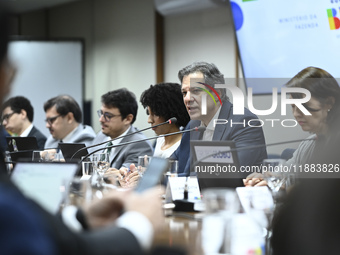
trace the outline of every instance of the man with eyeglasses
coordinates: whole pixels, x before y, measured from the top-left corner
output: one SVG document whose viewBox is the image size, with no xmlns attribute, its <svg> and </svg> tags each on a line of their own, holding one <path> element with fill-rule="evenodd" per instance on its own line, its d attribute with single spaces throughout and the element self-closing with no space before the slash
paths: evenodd
<svg viewBox="0 0 340 255">
<path fill-rule="evenodd" d="M 117 147 L 110 149 L 108 148 L 112 168 L 120 169 L 122 167 L 129 168 L 130 164 L 138 162 L 138 156 L 150 155 L 154 154 L 152 148 L 149 142 L 145 141 L 123 146 L 119 146 L 119 144 L 132 141 L 144 139 L 146 138 L 143 134 L 138 133 L 125 137 L 123 137 L 137 131 L 132 125 L 135 122 L 138 108 L 138 106 L 135 95 L 131 92 L 124 88 L 108 92 L 101 97 L 102 106 L 100 110 L 98 110 L 99 121 L 101 125 L 101 130 L 93 142 L 93 144 L 97 144 L 101 142 L 108 141 L 112 139 L 117 139 L 107 145 L 117 145 Z"/>
<path fill-rule="evenodd" d="M 43 150 L 47 137 L 37 129 L 33 124 L 34 110 L 29 100 L 22 96 L 17 96 L 9 99 L 3 104 L 2 109 L 2 115 L 1 122 L 3 126 L 8 132 L 14 136 L 27 137 L 36 137 L 38 146 L 40 150 Z"/>
<path fill-rule="evenodd" d="M 87 145 L 91 144 L 96 135 L 92 127 L 85 125 L 81 124 L 82 120 L 82 113 L 80 108 L 78 104 L 75 99 L 68 95 L 62 95 L 49 99 L 44 105 L 44 109 L 46 116 L 46 126 L 49 130 L 51 135 L 47 139 L 45 145 L 45 149 L 58 148 L 59 142 L 72 143 L 84 143 Z"/>
</svg>

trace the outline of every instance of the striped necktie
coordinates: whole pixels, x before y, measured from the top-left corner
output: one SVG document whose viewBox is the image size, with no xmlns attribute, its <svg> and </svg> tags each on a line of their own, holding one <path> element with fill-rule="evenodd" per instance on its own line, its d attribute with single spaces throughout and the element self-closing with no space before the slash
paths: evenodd
<svg viewBox="0 0 340 255">
<path fill-rule="evenodd" d="M 105 147 L 106 147 L 106 148 L 103 152 L 103 153 L 107 153 L 109 156 L 112 150 L 111 146 L 110 148 L 107 148 L 108 147 L 112 145 L 113 145 L 111 141 L 107 143 Z M 104 160 L 105 156 L 103 155 L 101 155 L 101 160 Z"/>
<path fill-rule="evenodd" d="M 110 147 L 108 148 L 107 149 L 107 151 L 106 151 L 109 155 L 111 153 L 112 149 L 113 148 L 109 146 L 112 146 L 113 145 L 111 141 L 107 143 L 106 146 L 107 147 Z"/>
</svg>

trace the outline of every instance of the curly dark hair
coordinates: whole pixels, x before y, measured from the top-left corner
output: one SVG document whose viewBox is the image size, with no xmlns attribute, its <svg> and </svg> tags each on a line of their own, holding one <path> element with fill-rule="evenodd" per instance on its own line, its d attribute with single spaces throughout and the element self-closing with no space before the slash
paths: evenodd
<svg viewBox="0 0 340 255">
<path fill-rule="evenodd" d="M 155 85 L 150 85 L 150 88 L 144 91 L 140 97 L 140 101 L 144 108 L 149 107 L 154 114 L 167 120 L 173 117 L 177 118 L 176 126 L 181 128 L 181 126 L 185 127 L 190 120 L 189 115 L 183 102 L 183 98 L 181 90 L 181 86 L 177 83 L 159 83 Z"/>
</svg>

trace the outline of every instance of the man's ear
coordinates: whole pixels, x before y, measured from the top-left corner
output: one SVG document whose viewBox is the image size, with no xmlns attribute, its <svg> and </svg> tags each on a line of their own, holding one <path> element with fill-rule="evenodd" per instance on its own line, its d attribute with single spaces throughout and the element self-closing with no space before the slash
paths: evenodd
<svg viewBox="0 0 340 255">
<path fill-rule="evenodd" d="M 66 115 L 67 119 L 67 122 L 70 123 L 74 122 L 75 118 L 74 119 L 74 114 L 71 112 L 70 112 Z"/>
<path fill-rule="evenodd" d="M 123 119 L 124 123 L 124 124 L 129 125 L 130 125 L 134 117 L 133 114 L 128 114 L 124 120 Z"/>
<path fill-rule="evenodd" d="M 22 108 L 20 114 L 21 114 L 23 119 L 25 119 L 27 116 L 27 112 L 23 109 Z"/>
</svg>

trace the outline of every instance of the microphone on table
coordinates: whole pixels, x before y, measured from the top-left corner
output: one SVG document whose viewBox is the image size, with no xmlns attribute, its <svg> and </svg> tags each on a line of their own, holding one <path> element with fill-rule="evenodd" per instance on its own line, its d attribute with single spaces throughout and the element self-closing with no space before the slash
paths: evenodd
<svg viewBox="0 0 340 255">
<path fill-rule="evenodd" d="M 81 148 L 74 153 L 71 157 L 70 160 L 72 160 L 76 154 L 83 150 L 90 148 L 91 148 L 105 144 L 106 144 L 109 142 L 115 141 L 115 140 L 127 137 L 144 131 L 150 129 L 163 125 L 168 124 L 173 124 L 177 123 L 177 118 L 175 117 L 173 117 L 168 120 L 162 123 L 152 126 L 139 130 L 136 131 L 125 135 L 124 136 L 120 136 L 110 140 L 106 141 L 93 145 Z"/>
<path fill-rule="evenodd" d="M 132 141 L 118 144 L 105 147 L 106 148 L 101 148 L 94 151 L 88 154 L 82 158 L 80 162 L 81 162 L 86 159 L 93 154 L 104 149 L 114 148 L 126 145 L 132 144 L 149 140 L 156 139 L 161 137 L 165 137 L 178 134 L 182 134 L 187 132 L 196 131 L 202 132 L 205 131 L 206 127 L 200 126 L 199 127 L 195 127 L 190 129 L 180 131 L 172 133 L 165 134 L 148 138 L 137 140 Z"/>
</svg>

